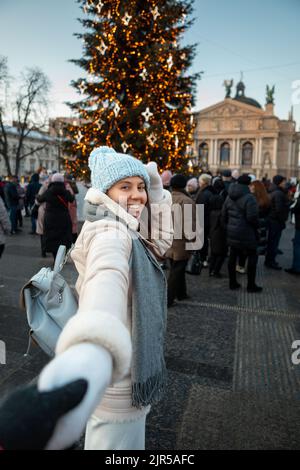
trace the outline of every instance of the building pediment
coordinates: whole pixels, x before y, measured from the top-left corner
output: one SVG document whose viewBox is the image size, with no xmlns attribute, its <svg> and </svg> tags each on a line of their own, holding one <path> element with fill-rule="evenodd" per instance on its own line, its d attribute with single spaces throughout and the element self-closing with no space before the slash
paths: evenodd
<svg viewBox="0 0 300 470">
<path fill-rule="evenodd" d="M 264 116 L 265 112 L 264 110 L 255 107 L 235 100 L 230 99 L 226 99 L 214 105 L 206 108 L 196 113 L 197 117 L 201 119 L 206 118 L 230 118 L 243 117 Z"/>
</svg>

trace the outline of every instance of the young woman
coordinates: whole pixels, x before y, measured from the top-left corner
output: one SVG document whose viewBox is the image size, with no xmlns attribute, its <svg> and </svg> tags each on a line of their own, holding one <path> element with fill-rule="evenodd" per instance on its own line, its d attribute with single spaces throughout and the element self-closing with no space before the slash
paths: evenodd
<svg viewBox="0 0 300 470">
<path fill-rule="evenodd" d="M 88 418 L 92 414 L 87 426 L 85 448 L 99 450 L 125 450 L 144 449 L 146 416 L 152 404 L 159 399 L 165 384 L 165 366 L 163 354 L 164 335 L 166 319 L 166 280 L 154 255 L 162 257 L 172 243 L 171 194 L 164 190 L 155 162 L 151 162 L 145 166 L 138 160 L 128 155 L 119 154 L 109 147 L 100 147 L 92 152 L 89 159 L 92 186 L 86 194 L 86 221 L 77 240 L 72 256 L 79 274 L 76 286 L 79 298 L 78 312 L 68 323 L 61 334 L 57 347 L 57 357 L 44 369 L 39 381 L 39 390 L 46 391 L 65 384 L 70 381 L 82 378 L 88 380 L 89 388 L 83 403 L 67 417 L 62 418 L 48 447 L 54 449 L 64 448 L 79 437 Z M 148 226 L 145 209 L 151 205 L 152 240 L 146 238 Z M 164 221 L 163 230 L 158 227 L 161 214 Z"/>
</svg>

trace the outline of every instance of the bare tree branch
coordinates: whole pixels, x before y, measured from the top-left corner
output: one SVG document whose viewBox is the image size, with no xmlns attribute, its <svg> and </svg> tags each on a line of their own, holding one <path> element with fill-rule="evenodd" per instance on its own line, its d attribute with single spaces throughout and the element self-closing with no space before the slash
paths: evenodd
<svg viewBox="0 0 300 470">
<path fill-rule="evenodd" d="M 19 91 L 15 105 L 17 113 L 17 126 L 19 134 L 19 139 L 16 154 L 16 174 L 18 174 L 20 163 L 25 157 L 22 153 L 24 142 L 31 132 L 37 130 L 37 127 L 40 131 L 45 125 L 45 116 L 47 105 L 47 98 L 50 87 L 50 83 L 48 79 L 41 70 L 37 68 L 27 69 L 22 76 L 22 84 Z"/>
<path fill-rule="evenodd" d="M 12 107 L 15 118 L 13 122 L 17 130 L 17 145 L 15 157 L 16 161 L 15 174 L 19 174 L 20 162 L 28 156 L 43 150 L 49 144 L 48 142 L 28 152 L 23 153 L 26 140 L 33 131 L 40 132 L 46 127 L 47 117 L 48 95 L 50 88 L 50 83 L 46 75 L 39 68 L 29 68 L 24 71 L 21 77 L 21 84 L 13 105 Z M 9 156 L 8 136 L 10 132 L 10 127 L 5 126 L 5 107 L 0 104 L 0 153 L 3 157 L 6 165 L 7 173 L 11 176 L 11 170 Z M 0 56 L 0 88 L 5 86 L 5 92 L 11 79 L 8 72 L 7 58 Z"/>
<path fill-rule="evenodd" d="M 48 143 L 44 144 L 43 146 L 37 147 L 31 151 L 26 153 L 27 154 L 23 154 L 20 158 L 20 161 L 27 157 L 36 153 L 42 150 L 48 146 Z"/>
</svg>

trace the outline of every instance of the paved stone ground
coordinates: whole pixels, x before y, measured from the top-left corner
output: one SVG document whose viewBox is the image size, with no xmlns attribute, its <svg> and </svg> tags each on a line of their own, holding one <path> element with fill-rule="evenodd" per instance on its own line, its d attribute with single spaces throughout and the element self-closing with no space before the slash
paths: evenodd
<svg viewBox="0 0 300 470">
<path fill-rule="evenodd" d="M 265 287 L 262 294 L 247 294 L 244 287 L 241 292 L 229 292 L 227 278 L 216 280 L 208 277 L 208 271 L 204 269 L 200 277 L 188 276 L 190 300 L 179 303 L 169 310 L 166 356 L 169 373 L 168 391 L 161 403 L 153 408 L 148 420 L 146 447 L 151 450 L 208 449 L 300 449 L 300 366 L 294 366 L 291 361 L 292 341 L 300 339 L 299 280 L 283 272 L 267 271 L 260 260 L 258 272 L 258 282 Z M 25 315 L 19 308 L 18 301 L 19 292 L 23 284 L 42 266 L 51 264 L 50 257 L 45 260 L 39 257 L 40 253 L 38 237 L 27 235 L 29 225 L 26 219 L 23 234 L 9 238 L 4 256 L 0 262 L 0 339 L 6 343 L 6 365 L 0 365 L 0 395 L 35 378 L 48 359 L 37 347 L 26 359 L 23 355 L 27 346 L 27 329 Z M 281 246 L 285 254 L 277 258 L 284 267 L 290 267 L 293 229 L 290 224 L 282 239 Z M 75 281 L 76 275 L 72 264 L 65 266 L 65 276 L 72 285 Z M 239 275 L 241 281 L 245 287 L 245 276 Z"/>
</svg>

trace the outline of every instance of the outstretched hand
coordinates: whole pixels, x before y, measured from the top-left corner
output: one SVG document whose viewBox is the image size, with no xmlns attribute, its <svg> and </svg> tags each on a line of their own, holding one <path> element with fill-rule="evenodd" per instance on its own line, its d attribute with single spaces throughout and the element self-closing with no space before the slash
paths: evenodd
<svg viewBox="0 0 300 470">
<path fill-rule="evenodd" d="M 54 432 L 57 422 L 60 418 L 78 405 L 83 399 L 88 388 L 88 384 L 86 380 L 77 380 L 55 389 L 49 392 L 40 392 L 36 384 L 27 386 L 20 387 L 0 403 L 0 446 L 5 450 L 40 450 L 44 449 L 51 438 Z"/>
</svg>

